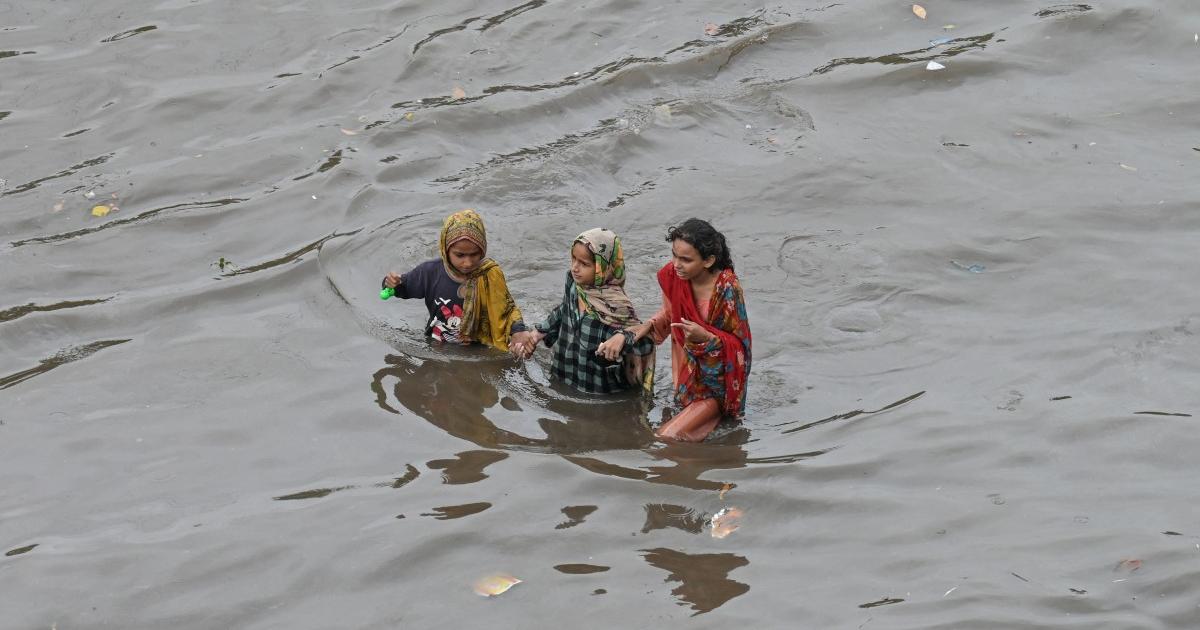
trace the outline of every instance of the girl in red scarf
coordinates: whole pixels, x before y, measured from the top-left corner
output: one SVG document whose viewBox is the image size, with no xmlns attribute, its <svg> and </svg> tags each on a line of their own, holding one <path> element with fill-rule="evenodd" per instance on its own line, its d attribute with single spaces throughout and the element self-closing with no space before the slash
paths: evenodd
<svg viewBox="0 0 1200 630">
<path fill-rule="evenodd" d="M 672 340 L 672 368 L 676 401 L 683 409 L 658 429 L 657 436 L 678 440 L 701 441 L 713 430 L 723 416 L 739 421 L 744 417 L 747 380 L 751 364 L 751 336 L 743 295 L 724 236 L 706 221 L 694 218 L 670 229 L 666 239 L 672 246 L 672 260 L 658 271 L 658 280 L 663 292 L 663 308 L 645 323 L 630 329 L 638 339 L 648 334 L 659 344 L 669 336 Z"/>
</svg>

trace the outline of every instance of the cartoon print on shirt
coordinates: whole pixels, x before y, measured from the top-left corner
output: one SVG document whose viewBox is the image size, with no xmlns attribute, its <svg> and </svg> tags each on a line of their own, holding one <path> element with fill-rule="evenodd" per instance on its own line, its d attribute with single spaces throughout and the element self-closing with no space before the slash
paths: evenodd
<svg viewBox="0 0 1200 630">
<path fill-rule="evenodd" d="M 431 333 L 435 340 L 456 343 L 460 341 L 459 332 L 462 320 L 463 311 L 461 305 L 452 303 L 451 299 L 441 298 L 435 298 L 434 302 L 438 307 L 438 313 L 430 320 Z"/>
</svg>

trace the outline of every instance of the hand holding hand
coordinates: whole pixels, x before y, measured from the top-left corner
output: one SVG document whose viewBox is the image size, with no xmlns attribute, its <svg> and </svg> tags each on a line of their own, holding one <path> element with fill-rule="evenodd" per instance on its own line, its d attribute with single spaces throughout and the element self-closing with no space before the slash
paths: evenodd
<svg viewBox="0 0 1200 630">
<path fill-rule="evenodd" d="M 694 343 L 703 343 L 707 342 L 715 336 L 709 332 L 701 325 L 686 319 L 681 318 L 681 323 L 672 323 L 671 328 L 682 328 L 687 341 Z"/>
<path fill-rule="evenodd" d="M 402 277 L 398 274 L 394 272 L 388 272 L 386 276 L 384 281 L 384 285 L 389 288 L 395 288 L 402 283 Z"/>
<path fill-rule="evenodd" d="M 595 354 L 610 361 L 617 361 L 620 357 L 624 348 L 626 338 L 625 334 L 618 332 L 601 344 L 596 351 Z"/>
<path fill-rule="evenodd" d="M 532 355 L 538 344 L 545 335 L 537 331 L 524 331 L 513 334 L 509 344 L 510 352 L 518 358 L 525 360 L 529 359 Z"/>
</svg>

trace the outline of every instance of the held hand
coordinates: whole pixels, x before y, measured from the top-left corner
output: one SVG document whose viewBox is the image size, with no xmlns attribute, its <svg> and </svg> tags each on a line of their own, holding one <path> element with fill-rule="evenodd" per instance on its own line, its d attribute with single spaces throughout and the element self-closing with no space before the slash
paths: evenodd
<svg viewBox="0 0 1200 630">
<path fill-rule="evenodd" d="M 402 277 L 394 272 L 388 272 L 386 276 L 384 281 L 384 285 L 389 288 L 395 288 L 402 283 Z"/>
<path fill-rule="evenodd" d="M 526 331 L 513 334 L 510 343 L 510 352 L 516 357 L 525 360 L 529 359 L 532 355 L 538 344 L 545 335 L 537 331 Z"/>
<path fill-rule="evenodd" d="M 703 343 L 707 342 L 715 336 L 710 333 L 701 325 L 686 319 L 681 318 L 681 323 L 672 323 L 671 328 L 681 328 L 687 341 L 694 343 Z"/>
<path fill-rule="evenodd" d="M 601 344 L 596 351 L 595 354 L 610 361 L 617 361 L 620 357 L 624 348 L 626 336 L 621 333 L 617 333 Z"/>
</svg>

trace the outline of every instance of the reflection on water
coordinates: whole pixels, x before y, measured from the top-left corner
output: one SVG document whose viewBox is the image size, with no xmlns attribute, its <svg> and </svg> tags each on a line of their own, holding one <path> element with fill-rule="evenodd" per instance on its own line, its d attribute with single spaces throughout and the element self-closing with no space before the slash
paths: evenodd
<svg viewBox="0 0 1200 630">
<path fill-rule="evenodd" d="M 749 585 L 730 579 L 727 574 L 750 563 L 745 557 L 731 553 L 703 554 L 690 554 L 666 548 L 643 550 L 645 560 L 651 565 L 668 572 L 666 582 L 681 582 L 670 592 L 681 600 L 680 605 L 690 605 L 695 612 L 693 616 L 711 611 L 750 590 Z"/>
<path fill-rule="evenodd" d="M 454 459 L 433 460 L 426 463 L 427 467 L 432 470 L 442 470 L 442 476 L 444 483 L 452 485 L 474 483 L 485 479 L 489 476 L 483 472 L 487 466 L 505 459 L 509 457 L 504 453 L 495 451 L 481 451 L 477 450 L 457 453 Z"/>
<path fill-rule="evenodd" d="M 391 396 L 411 411 L 449 434 L 485 448 L 495 449 L 510 446 L 540 447 L 546 444 L 545 440 L 532 439 L 498 427 L 484 415 L 484 411 L 497 405 L 500 399 L 496 389 L 485 377 L 489 375 L 498 379 L 500 368 L 495 363 L 486 361 L 452 362 L 419 359 L 389 354 L 384 359 L 388 366 L 375 371 L 371 385 L 378 405 L 389 412 L 400 414 L 399 410 L 391 406 L 385 384 L 386 379 L 396 379 Z"/>
<path fill-rule="evenodd" d="M 646 520 L 641 530 L 643 534 L 659 529 L 674 528 L 695 534 L 701 533 L 707 520 L 702 516 L 697 514 L 693 509 L 682 506 L 670 504 L 649 504 L 645 506 Z"/>
<path fill-rule="evenodd" d="M 720 491 L 725 483 L 721 481 L 700 479 L 708 471 L 744 468 L 747 463 L 747 454 L 741 444 L 710 444 L 667 443 L 645 451 L 652 459 L 662 463 L 636 468 L 607 461 L 594 456 L 563 456 L 566 460 L 594 473 L 622 478 L 676 486 L 698 490 Z"/>
<path fill-rule="evenodd" d="M 407 469 L 405 474 L 396 478 L 389 484 L 392 488 L 397 489 L 402 487 L 413 481 L 419 477 L 420 473 L 418 469 L 410 464 L 406 464 Z"/>
<path fill-rule="evenodd" d="M 566 564 L 560 564 L 553 567 L 556 570 L 566 574 L 575 575 L 582 575 L 610 571 L 610 567 L 599 565 L 595 565 L 583 563 L 568 563 Z"/>
<path fill-rule="evenodd" d="M 400 414 L 393 401 L 447 433 L 486 449 L 458 453 L 455 458 L 429 461 L 428 468 L 441 470 L 447 484 L 466 484 L 486 479 L 485 468 L 507 457 L 500 450 L 551 452 L 586 470 L 602 475 L 701 490 L 721 490 L 724 482 L 700 478 L 710 471 L 744 468 L 749 461 L 744 446 L 749 441 L 749 431 L 740 427 L 724 432 L 717 440 L 703 444 L 657 442 L 646 424 L 646 404 L 637 397 L 570 397 L 559 390 L 527 381 L 512 382 L 525 374 L 506 359 L 428 359 L 390 354 L 383 359 L 387 365 L 373 372 L 371 387 L 377 406 L 392 413 Z M 640 453 L 639 460 L 649 462 L 636 467 L 607 460 L 602 453 Z M 525 434 L 536 427 L 542 435 Z"/>
<path fill-rule="evenodd" d="M 582 524 L 586 517 L 597 510 L 599 506 L 589 505 L 584 506 L 571 506 L 565 507 L 561 510 L 568 520 L 556 525 L 555 529 L 567 529 Z"/>
<path fill-rule="evenodd" d="M 438 520 L 451 520 L 473 515 L 484 511 L 493 506 L 488 502 L 476 502 L 472 503 L 448 506 L 435 507 L 432 512 L 422 513 L 421 516 L 431 516 Z"/>
</svg>

